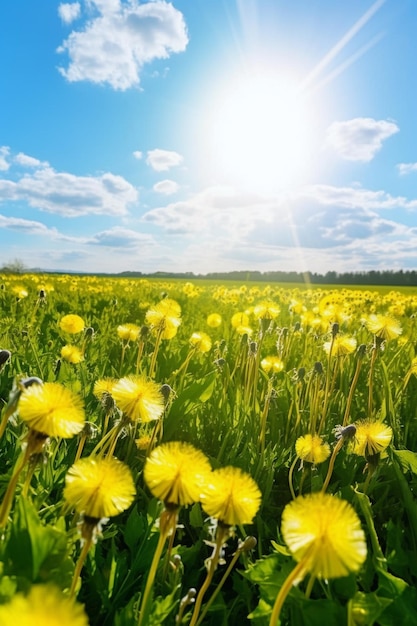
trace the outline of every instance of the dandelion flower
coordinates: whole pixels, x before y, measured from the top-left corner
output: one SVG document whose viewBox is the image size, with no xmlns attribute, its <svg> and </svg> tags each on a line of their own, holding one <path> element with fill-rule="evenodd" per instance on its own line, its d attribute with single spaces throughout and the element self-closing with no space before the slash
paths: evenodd
<svg viewBox="0 0 417 626">
<path fill-rule="evenodd" d="M 240 325 L 236 327 L 236 331 L 238 335 L 242 336 L 246 335 L 249 337 L 253 334 L 253 330 L 251 327 L 247 326 Z"/>
<path fill-rule="evenodd" d="M 78 460 L 68 471 L 65 479 L 64 498 L 68 504 L 78 512 L 90 517 L 98 519 L 117 515 L 127 509 L 132 503 L 136 493 L 134 482 L 129 467 L 120 461 L 112 457 L 99 458 L 95 457 L 89 457 Z"/>
<path fill-rule="evenodd" d="M 56 587 L 49 585 L 33 585 L 27 595 L 20 593 L 13 596 L 10 602 L 0 606 L 0 626 L 88 626 L 88 620 L 82 605 L 63 595 Z"/>
<path fill-rule="evenodd" d="M 83 331 L 85 327 L 85 323 L 83 319 L 79 316 L 74 314 L 69 314 L 61 318 L 59 325 L 61 329 L 65 332 L 69 334 L 75 334 L 79 333 Z"/>
<path fill-rule="evenodd" d="M 402 331 L 402 329 L 398 321 L 390 315 L 372 314 L 367 317 L 366 326 L 368 330 L 381 340 L 386 341 L 398 338 Z"/>
<path fill-rule="evenodd" d="M 31 429 L 51 437 L 60 437 L 69 438 L 79 433 L 83 430 L 85 422 L 84 410 L 81 398 L 59 383 L 48 383 L 32 385 L 24 389 L 19 400 L 18 407 L 20 418 L 26 422 Z"/>
<path fill-rule="evenodd" d="M 174 338 L 181 323 L 181 307 L 177 302 L 169 298 L 166 298 L 148 310 L 145 317 L 145 323 L 155 332 L 161 333 L 161 338 L 168 340 Z"/>
<path fill-rule="evenodd" d="M 267 373 L 277 373 L 281 372 L 284 368 L 284 364 L 280 358 L 276 356 L 268 356 L 261 360 L 261 366 L 263 370 Z"/>
<path fill-rule="evenodd" d="M 190 444 L 181 442 L 169 442 L 159 446 L 153 450 L 146 461 L 144 468 L 144 480 L 153 495 L 167 504 L 179 506 L 186 505 L 199 501 L 203 486 L 211 473 L 211 466 L 206 456 L 199 450 Z"/>
<path fill-rule="evenodd" d="M 211 338 L 207 334 L 203 332 L 194 332 L 190 338 L 190 344 L 202 353 L 209 352 L 212 346 Z"/>
<path fill-rule="evenodd" d="M 129 323 L 119 325 L 117 329 L 117 333 L 119 338 L 125 341 L 135 341 L 138 339 L 140 332 L 139 326 Z"/>
<path fill-rule="evenodd" d="M 320 436 L 308 434 L 304 436 L 300 436 L 297 440 L 295 446 L 297 456 L 303 461 L 314 464 L 319 464 L 325 461 L 330 455 L 330 448 L 329 444 L 324 442 Z"/>
<path fill-rule="evenodd" d="M 117 405 L 132 421 L 139 421 L 144 423 L 159 419 L 163 413 L 164 407 L 164 399 L 158 384 L 143 377 L 132 375 L 118 380 L 112 388 L 111 394 Z"/>
<path fill-rule="evenodd" d="M 357 572 L 365 560 L 367 551 L 365 537 L 358 517 L 352 506 L 347 502 L 331 495 L 320 492 L 303 497 L 298 497 L 285 507 L 282 518 L 282 533 L 284 540 L 296 561 L 305 563 L 305 571 L 322 579 L 336 578 L 346 576 L 352 572 Z"/>
<path fill-rule="evenodd" d="M 114 386 L 118 381 L 118 379 L 110 377 L 106 377 L 97 380 L 94 385 L 93 390 L 94 395 L 100 400 L 102 399 L 105 394 L 111 395 Z"/>
<path fill-rule="evenodd" d="M 231 526 L 243 524 L 251 524 L 261 504 L 261 493 L 256 483 L 250 475 L 235 467 L 228 466 L 213 471 L 210 476 L 204 488 L 201 499 L 202 505 L 207 514 L 217 519 L 223 524 Z"/>
<path fill-rule="evenodd" d="M 256 319 L 264 320 L 272 320 L 276 318 L 279 314 L 280 310 L 279 306 L 274 303 L 275 302 L 266 301 L 259 304 L 254 307 L 254 315 Z"/>
<path fill-rule="evenodd" d="M 222 322 L 222 319 L 220 315 L 216 313 L 212 313 L 214 314 L 209 314 L 206 321 L 208 326 L 212 328 L 216 328 L 220 326 Z"/>
<path fill-rule="evenodd" d="M 61 357 L 66 361 L 72 364 L 77 364 L 83 361 L 84 357 L 82 351 L 79 347 L 72 345 L 66 344 L 68 345 L 63 346 L 61 350 Z"/>
<path fill-rule="evenodd" d="M 331 348 L 331 357 L 341 357 L 353 353 L 356 349 L 357 345 L 357 341 L 354 337 L 350 337 L 338 335 L 334 337 L 333 342 L 329 341 L 324 343 L 323 347 L 326 352 L 329 356 Z"/>
<path fill-rule="evenodd" d="M 364 420 L 366 421 L 356 422 L 356 431 L 355 440 L 353 448 L 353 452 L 358 455 L 367 457 L 382 453 L 390 444 L 393 434 L 392 428 L 382 423 L 383 422 Z"/>
<path fill-rule="evenodd" d="M 231 323 L 232 327 L 236 329 L 239 327 L 243 326 L 245 327 L 249 325 L 249 317 L 246 313 L 242 312 L 238 312 L 233 315 L 231 319 Z"/>
</svg>

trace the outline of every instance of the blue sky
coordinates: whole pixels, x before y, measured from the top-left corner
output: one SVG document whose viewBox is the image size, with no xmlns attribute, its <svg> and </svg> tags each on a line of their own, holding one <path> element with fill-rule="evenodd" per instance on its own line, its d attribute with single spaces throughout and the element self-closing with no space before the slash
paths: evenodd
<svg viewBox="0 0 417 626">
<path fill-rule="evenodd" d="M 357 271 L 375 269 L 417 268 L 417 2 L 413 0 L 185 0 L 142 2 L 135 0 L 81 0 L 74 2 L 3 0 L 0 6 L 0 264 L 19 258 L 28 267 L 80 271 L 117 272 L 126 270 L 196 272 L 236 270 Z"/>
</svg>

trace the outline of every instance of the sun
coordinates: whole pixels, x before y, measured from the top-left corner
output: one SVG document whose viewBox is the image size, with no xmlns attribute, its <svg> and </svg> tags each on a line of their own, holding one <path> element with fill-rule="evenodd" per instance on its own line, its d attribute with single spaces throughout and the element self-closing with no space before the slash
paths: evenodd
<svg viewBox="0 0 417 626">
<path fill-rule="evenodd" d="M 291 188 L 304 181 L 314 160 L 313 150 L 315 125 L 312 110 L 308 103 L 306 95 L 289 78 L 257 70 L 232 80 L 213 100 L 207 125 L 207 136 L 208 151 L 214 170 L 227 182 L 257 191 L 271 191 Z"/>
</svg>

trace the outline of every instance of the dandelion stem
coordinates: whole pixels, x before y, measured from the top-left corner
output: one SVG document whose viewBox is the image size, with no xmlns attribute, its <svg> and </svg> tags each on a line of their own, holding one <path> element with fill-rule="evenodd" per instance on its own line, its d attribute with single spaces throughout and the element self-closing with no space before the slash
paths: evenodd
<svg viewBox="0 0 417 626">
<path fill-rule="evenodd" d="M 229 526 L 219 525 L 217 529 L 216 542 L 213 554 L 210 560 L 210 563 L 206 578 L 197 596 L 192 617 L 189 626 L 195 626 L 199 615 L 204 596 L 210 585 L 215 571 L 217 567 L 223 545 L 229 533 Z"/>
<path fill-rule="evenodd" d="M 31 449 L 28 444 L 25 451 L 21 454 L 16 463 L 0 508 L 0 529 L 4 529 L 7 524 L 9 513 L 11 509 L 15 492 L 19 477 L 31 454 Z"/>
<path fill-rule="evenodd" d="M 80 555 L 76 564 L 69 594 L 70 599 L 74 597 L 77 584 L 79 578 L 88 553 L 92 544 L 93 538 L 93 528 L 89 529 L 89 536 L 85 540 Z"/>
<path fill-rule="evenodd" d="M 293 499 L 297 498 L 296 497 L 296 496 L 293 484 L 293 475 L 296 464 L 299 458 L 300 457 L 296 456 L 290 467 L 288 475 L 289 485 L 290 491 Z"/>
<path fill-rule="evenodd" d="M 281 610 L 287 596 L 296 580 L 301 577 L 303 577 L 305 567 L 305 563 L 307 559 L 308 554 L 307 552 L 304 559 L 300 561 L 290 573 L 285 581 L 278 594 L 275 601 L 270 620 L 269 626 L 277 626 Z"/>
<path fill-rule="evenodd" d="M 333 450 L 332 454 L 330 458 L 327 474 L 321 490 L 322 494 L 326 491 L 330 481 L 333 471 L 335 463 L 336 457 L 343 445 L 344 441 L 343 437 L 341 437 L 335 446 Z"/>
</svg>

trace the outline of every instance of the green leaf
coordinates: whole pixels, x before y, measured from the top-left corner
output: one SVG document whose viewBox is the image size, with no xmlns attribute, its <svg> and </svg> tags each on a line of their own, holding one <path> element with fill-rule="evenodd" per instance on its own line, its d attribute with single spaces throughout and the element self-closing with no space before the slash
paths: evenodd
<svg viewBox="0 0 417 626">
<path fill-rule="evenodd" d="M 409 471 L 416 475 L 417 475 L 417 453 L 409 450 L 393 450 L 394 455 L 398 461 L 401 467 L 404 472 Z"/>
<path fill-rule="evenodd" d="M 385 609 L 392 603 L 392 599 L 379 597 L 376 592 L 368 593 L 364 593 L 358 591 L 348 604 L 349 626 L 373 626 Z"/>
</svg>

